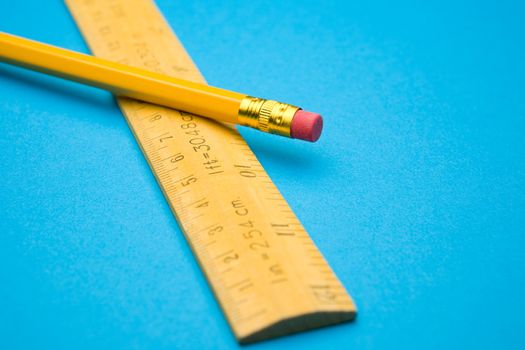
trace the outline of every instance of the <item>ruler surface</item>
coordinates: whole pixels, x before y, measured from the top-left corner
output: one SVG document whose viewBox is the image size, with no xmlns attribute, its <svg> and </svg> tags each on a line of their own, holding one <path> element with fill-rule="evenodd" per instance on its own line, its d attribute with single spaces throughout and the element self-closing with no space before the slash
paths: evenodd
<svg viewBox="0 0 525 350">
<path fill-rule="evenodd" d="M 355 317 L 356 308 L 348 294 L 246 143 L 234 127 L 175 110 L 124 98 L 118 98 L 118 103 L 213 290 L 239 342 L 247 343 L 350 320 Z M 66 0 L 67 5 L 94 54 L 107 59 L 194 81 L 206 82 L 154 4 L 147 0 Z"/>
</svg>

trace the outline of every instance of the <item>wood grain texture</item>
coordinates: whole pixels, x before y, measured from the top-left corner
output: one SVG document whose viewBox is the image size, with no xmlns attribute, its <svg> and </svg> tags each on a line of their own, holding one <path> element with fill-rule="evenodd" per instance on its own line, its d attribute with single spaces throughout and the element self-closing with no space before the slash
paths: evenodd
<svg viewBox="0 0 525 350">
<path fill-rule="evenodd" d="M 247 343 L 351 320 L 355 317 L 356 309 L 350 297 L 246 143 L 233 126 L 220 123 L 182 112 L 124 98 L 118 98 L 119 105 L 213 290 L 239 342 Z M 96 56 L 198 82 L 206 82 L 154 4 L 146 0 L 66 0 L 67 4 L 90 47 Z"/>
</svg>

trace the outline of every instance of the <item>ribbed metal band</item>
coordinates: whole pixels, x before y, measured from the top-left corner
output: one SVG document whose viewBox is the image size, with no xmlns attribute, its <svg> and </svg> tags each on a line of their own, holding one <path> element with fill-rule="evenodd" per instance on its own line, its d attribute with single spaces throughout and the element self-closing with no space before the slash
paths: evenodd
<svg viewBox="0 0 525 350">
<path fill-rule="evenodd" d="M 238 117 L 239 124 L 257 129 L 269 133 L 290 137 L 290 130 L 293 117 L 300 108 L 287 104 L 276 101 L 247 96 L 241 102 Z"/>
</svg>

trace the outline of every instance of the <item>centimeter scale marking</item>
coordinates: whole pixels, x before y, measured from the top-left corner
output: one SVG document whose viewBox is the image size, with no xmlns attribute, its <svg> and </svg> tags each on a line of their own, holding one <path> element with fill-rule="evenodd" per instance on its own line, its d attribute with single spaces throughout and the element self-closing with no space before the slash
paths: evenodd
<svg viewBox="0 0 525 350">
<path fill-rule="evenodd" d="M 354 319 L 356 310 L 350 297 L 246 143 L 234 127 L 179 111 L 125 98 L 118 98 L 118 103 L 165 195 L 239 342 L 247 343 Z M 65 0 L 94 55 L 200 83 L 206 82 L 152 1 L 144 0 Z"/>
</svg>

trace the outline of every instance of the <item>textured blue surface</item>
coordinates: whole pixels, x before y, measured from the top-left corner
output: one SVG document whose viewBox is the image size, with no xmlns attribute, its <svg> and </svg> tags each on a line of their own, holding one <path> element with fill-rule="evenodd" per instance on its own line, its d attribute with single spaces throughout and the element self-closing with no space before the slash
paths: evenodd
<svg viewBox="0 0 525 350">
<path fill-rule="evenodd" d="M 463 1 L 402 2 L 376 1 L 353 4 L 326 2 L 190 2 L 162 0 L 159 5 L 210 84 L 294 103 L 325 114 L 326 126 L 322 139 L 315 145 L 276 138 L 245 129 L 241 131 L 359 306 L 357 322 L 296 335 L 249 346 L 254 349 L 267 349 L 524 348 L 525 244 L 525 91 L 524 8 L 515 2 Z M 202 348 L 226 349 L 238 347 L 138 147 L 111 96 L 104 92 L 0 64 L 0 349 L 37 348 L 63 349 Z M 85 52 L 87 48 L 61 1 L 0 1 L 0 30 Z"/>
</svg>

